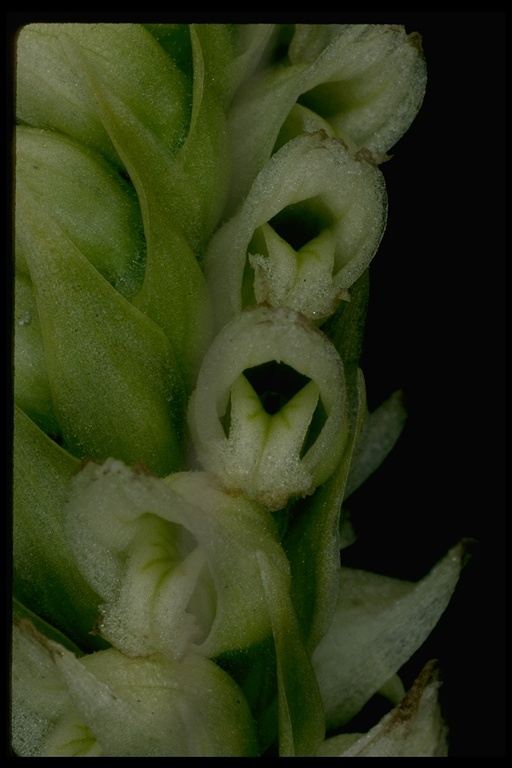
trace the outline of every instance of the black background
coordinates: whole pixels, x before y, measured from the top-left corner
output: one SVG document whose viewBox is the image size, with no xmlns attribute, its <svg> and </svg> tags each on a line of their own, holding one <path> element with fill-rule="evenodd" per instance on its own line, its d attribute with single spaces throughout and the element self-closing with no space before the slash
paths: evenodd
<svg viewBox="0 0 512 768">
<path fill-rule="evenodd" d="M 392 150 L 393 158 L 381 168 L 386 178 L 389 198 L 389 224 L 380 249 L 371 266 L 370 299 L 363 364 L 370 406 L 375 407 L 395 389 L 403 388 L 408 407 L 409 419 L 397 447 L 371 479 L 347 502 L 359 535 L 358 543 L 345 552 L 344 562 L 405 578 L 418 579 L 456 542 L 466 537 L 477 541 L 450 605 L 429 640 L 406 668 L 412 676 L 428 658 L 438 658 L 443 676 L 442 701 L 451 730 L 450 756 L 504 756 L 505 680 L 505 649 L 504 357 L 504 223 L 505 139 L 504 125 L 505 13 L 437 13 L 358 14 L 358 20 L 400 23 L 421 34 L 428 67 L 428 86 L 422 108 L 411 128 Z"/>
<path fill-rule="evenodd" d="M 384 464 L 347 503 L 360 538 L 344 555 L 344 562 L 405 578 L 420 579 L 447 550 L 463 537 L 478 541 L 450 605 L 425 646 L 413 658 L 404 672 L 409 683 L 425 661 L 437 657 L 443 673 L 442 701 L 451 731 L 450 757 L 504 757 L 505 616 L 504 433 L 505 378 L 504 333 L 505 280 L 504 257 L 505 139 L 505 13 L 435 13 L 371 12 L 366 14 L 298 15 L 233 18 L 222 14 L 175 20 L 398 23 L 422 35 L 429 76 L 424 104 L 413 125 L 392 151 L 393 157 L 383 168 L 390 200 L 388 226 L 380 249 L 371 266 L 371 295 L 362 365 L 372 409 L 397 388 L 403 388 L 410 414 L 401 440 Z M 167 21 L 160 15 L 95 14 L 94 19 L 77 12 L 64 20 Z M 17 22 L 64 19 L 34 14 L 8 14 L 8 34 Z"/>
</svg>

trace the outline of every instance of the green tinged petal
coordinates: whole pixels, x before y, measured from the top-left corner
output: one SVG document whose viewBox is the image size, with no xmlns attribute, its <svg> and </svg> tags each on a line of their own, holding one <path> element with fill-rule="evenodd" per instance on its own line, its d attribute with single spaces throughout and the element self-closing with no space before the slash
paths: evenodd
<svg viewBox="0 0 512 768">
<path fill-rule="evenodd" d="M 337 727 L 348 722 L 377 691 L 389 680 L 423 643 L 437 623 L 448 604 L 459 578 L 464 546 L 457 545 L 420 581 L 415 583 L 348 568 L 341 568 L 339 576 L 339 599 L 331 626 L 315 650 L 313 656 L 313 664 L 322 693 L 328 728 Z"/>
<path fill-rule="evenodd" d="M 277 680 L 281 729 L 284 753 L 312 754 L 323 737 L 324 719 L 318 689 L 289 596 L 290 575 L 288 563 L 276 539 L 275 527 L 269 513 L 253 502 L 226 495 L 207 473 L 174 473 L 164 481 L 132 471 L 112 460 L 103 466 L 87 465 L 75 479 L 65 514 L 66 533 L 82 570 L 104 600 L 98 630 L 131 657 L 163 652 L 169 658 L 187 658 L 190 651 L 211 657 L 259 644 L 272 632 L 276 646 Z M 199 567 L 187 571 L 187 562 L 195 557 Z M 205 580 L 200 571 L 206 562 L 210 576 Z M 295 675 L 298 666 L 302 671 L 300 678 Z"/>
<path fill-rule="evenodd" d="M 97 624 L 97 631 L 119 650 L 131 656 L 146 656 L 152 653 L 163 652 L 175 658 L 182 657 L 201 630 L 196 619 L 187 609 L 204 565 L 204 555 L 197 548 L 191 535 L 174 521 L 177 514 L 173 511 L 180 503 L 180 499 L 167 488 L 161 480 L 130 469 L 118 461 L 110 460 L 103 465 L 89 464 L 73 478 L 63 515 L 66 536 L 81 571 L 101 598 L 101 617 Z"/>
<path fill-rule="evenodd" d="M 271 626 L 259 579 L 259 565 L 255 558 L 255 547 L 267 553 L 281 574 L 281 587 L 286 591 L 289 586 L 288 562 L 278 543 L 274 522 L 266 509 L 244 497 L 225 494 L 213 476 L 199 472 L 172 473 L 165 481 L 128 468 L 118 461 L 110 460 L 101 465 L 90 463 L 74 478 L 64 513 L 66 535 L 81 571 L 102 599 L 102 617 L 97 629 L 114 645 L 130 655 L 160 652 L 179 658 L 194 644 L 200 654 L 212 657 L 225 652 L 255 645 L 269 635 Z"/>
<path fill-rule="evenodd" d="M 206 255 L 205 270 L 212 296 L 217 327 L 221 327 L 249 304 L 256 302 L 295 309 L 316 322 L 322 322 L 335 311 L 342 298 L 347 299 L 347 291 L 365 270 L 377 251 L 386 224 L 387 202 L 384 180 L 380 170 L 370 163 L 354 159 L 342 143 L 321 133 L 299 135 L 279 149 L 258 175 L 240 209 L 212 238 Z"/>
<path fill-rule="evenodd" d="M 419 111 L 425 93 L 427 74 L 420 36 L 416 33 L 407 34 L 403 25 L 356 24 L 342 25 L 297 25 L 296 34 L 290 44 L 289 54 L 292 64 L 311 63 L 301 86 L 300 102 L 328 120 L 338 137 L 342 138 L 354 152 L 363 149 L 369 150 L 378 162 L 386 159 L 386 154 L 407 130 Z"/>
<path fill-rule="evenodd" d="M 303 315 L 285 308 L 274 309 L 262 305 L 239 314 L 218 335 L 205 356 L 189 406 L 189 424 L 199 460 L 204 468 L 216 473 L 226 488 L 243 492 L 274 510 L 284 507 L 291 497 L 309 495 L 333 473 L 343 453 L 348 434 L 345 385 L 343 365 L 333 345 Z M 270 421 L 272 440 L 268 439 L 266 414 L 257 409 L 259 425 L 255 425 L 251 407 L 239 407 L 237 384 L 242 374 L 247 375 L 268 363 L 284 364 L 302 380 L 302 390 L 308 379 L 315 383 L 298 400 L 290 399 L 290 408 L 301 407 L 310 419 L 310 433 L 304 438 L 304 420 L 300 413 L 291 420 L 274 415 Z M 272 391 L 275 385 L 271 369 L 266 387 Z M 253 441 L 257 432 L 260 451 L 256 456 Z M 312 405 L 319 394 L 318 404 L 312 417 Z M 294 455 L 290 455 L 286 449 L 294 445 Z M 235 408 L 230 402 L 235 394 Z"/>
<path fill-rule="evenodd" d="M 289 114 L 294 123 L 297 119 L 295 107 L 297 102 L 327 122 L 333 135 L 343 140 L 354 154 L 362 149 L 368 150 L 378 163 L 386 158 L 386 153 L 406 132 L 421 106 L 426 86 L 426 70 L 419 34 L 406 35 L 403 25 L 308 25 L 296 24 L 286 49 L 275 63 L 264 68 L 245 83 L 236 95 L 229 113 L 229 126 L 232 139 L 233 168 L 231 210 L 247 193 L 254 179 L 286 136 L 293 134 L 297 127 L 286 125 Z"/>
<path fill-rule="evenodd" d="M 397 707 L 387 714 L 367 734 L 357 734 L 349 733 L 332 737 L 323 742 L 316 756 L 324 757 L 448 757 L 448 730 L 442 715 L 438 699 L 438 691 L 441 683 L 439 673 L 435 662 L 431 661 L 423 669 L 410 690 Z"/>
<path fill-rule="evenodd" d="M 14 628 L 14 656 L 13 673 L 16 680 L 14 710 L 17 735 L 14 745 L 21 756 L 99 756 L 122 757 L 251 756 L 257 752 L 253 721 L 243 695 L 231 678 L 211 661 L 196 654 L 177 662 L 160 655 L 131 659 L 112 649 L 77 658 L 62 646 L 45 638 L 28 626 Z"/>
</svg>

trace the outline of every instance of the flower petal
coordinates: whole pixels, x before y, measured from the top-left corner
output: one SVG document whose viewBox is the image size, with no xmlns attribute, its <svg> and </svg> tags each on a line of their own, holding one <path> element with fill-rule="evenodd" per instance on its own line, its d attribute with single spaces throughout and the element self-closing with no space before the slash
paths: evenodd
<svg viewBox="0 0 512 768">
<path fill-rule="evenodd" d="M 314 651 L 313 662 L 321 690 L 329 728 L 337 727 L 349 721 L 362 707 L 412 655 L 426 639 L 447 606 L 459 578 L 464 548 L 461 543 L 447 553 L 443 559 L 420 581 L 415 583 L 348 568 L 341 568 L 339 601 L 331 627 Z"/>
</svg>

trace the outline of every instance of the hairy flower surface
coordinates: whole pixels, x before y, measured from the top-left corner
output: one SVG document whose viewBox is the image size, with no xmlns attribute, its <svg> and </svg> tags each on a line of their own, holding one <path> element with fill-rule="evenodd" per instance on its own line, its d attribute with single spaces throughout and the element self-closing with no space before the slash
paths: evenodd
<svg viewBox="0 0 512 768">
<path fill-rule="evenodd" d="M 399 392 L 369 413 L 361 364 L 370 270 L 385 230 L 388 202 L 382 163 L 417 115 L 426 87 L 426 69 L 419 35 L 396 25 L 35 23 L 21 29 L 17 43 L 15 152 L 15 264 L 12 747 L 17 756 L 437 756 L 447 754 L 446 730 L 437 699 L 439 680 L 434 663 L 426 666 L 407 695 L 398 674 L 439 620 L 457 583 L 463 559 L 463 545 L 454 548 L 417 583 L 342 566 L 342 551 L 354 537 L 344 502 L 384 460 L 399 436 L 407 415 Z M 353 719 L 376 694 L 389 698 L 389 713 L 365 734 L 351 729 Z"/>
</svg>

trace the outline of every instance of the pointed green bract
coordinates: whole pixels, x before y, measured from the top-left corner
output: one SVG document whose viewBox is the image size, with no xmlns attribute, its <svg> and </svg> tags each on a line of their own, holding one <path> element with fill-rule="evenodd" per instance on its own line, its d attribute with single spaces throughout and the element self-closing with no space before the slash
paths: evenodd
<svg viewBox="0 0 512 768">
<path fill-rule="evenodd" d="M 345 537 L 348 524 L 343 512 L 342 505 L 361 432 L 366 408 L 366 395 L 364 378 L 358 366 L 361 350 L 367 300 L 368 274 L 364 273 L 351 289 L 351 301 L 342 302 L 338 310 L 327 323 L 330 338 L 344 362 L 347 404 L 346 411 L 349 438 L 339 464 L 327 481 L 318 488 L 310 499 L 305 500 L 292 507 L 293 525 L 288 526 L 283 537 L 283 545 L 290 562 L 292 573 L 292 597 L 306 647 L 312 652 L 329 627 L 338 600 L 340 551 Z"/>
<path fill-rule="evenodd" d="M 16 70 L 16 116 L 18 123 L 46 129 L 78 139 L 101 154 L 117 167 L 121 167 L 122 163 L 81 80 L 77 76 L 76 70 L 61 43 L 62 32 L 71 28 L 69 24 L 28 24 L 20 30 L 17 43 Z"/>
<path fill-rule="evenodd" d="M 99 613 L 99 596 L 82 576 L 64 534 L 62 510 L 71 477 L 79 467 L 79 461 L 64 450 L 43 433 L 28 416 L 16 407 L 14 422 L 13 485 L 13 595 L 25 606 L 65 633 L 80 646 L 86 648 L 102 647 L 103 643 L 91 633 Z"/>
<path fill-rule="evenodd" d="M 381 687 L 402 666 L 427 638 L 446 608 L 459 579 L 463 553 L 462 545 L 456 545 L 418 584 L 355 569 L 341 568 L 339 576 L 339 599 L 331 626 L 314 651 L 313 664 L 322 693 L 328 728 L 334 728 L 348 722 Z"/>
<path fill-rule="evenodd" d="M 169 343 L 160 329 L 122 297 L 97 271 L 68 238 L 56 221 L 48 216 L 33 194 L 20 182 L 17 187 L 16 204 L 17 228 L 34 286 L 53 403 L 65 445 L 75 456 L 102 459 L 114 454 L 128 463 L 141 462 L 159 475 L 182 466 L 181 424 L 183 409 L 182 386 Z"/>
<path fill-rule="evenodd" d="M 275 567 L 264 552 L 257 552 L 256 557 L 260 565 L 262 583 L 268 608 L 272 622 L 272 628 L 276 651 L 278 701 L 279 756 L 310 756 L 314 754 L 325 732 L 325 719 L 317 682 L 313 673 L 309 657 L 301 637 L 298 623 L 288 594 L 280 588 Z"/>
<path fill-rule="evenodd" d="M 48 376 L 43 340 L 38 315 L 35 293 L 29 276 L 17 270 L 15 274 L 14 343 L 14 401 L 47 434 L 58 435 L 59 428 L 54 409 L 50 384 Z"/>
<path fill-rule="evenodd" d="M 145 260 L 145 247 L 140 208 L 134 190 L 111 165 L 85 145 L 55 132 L 18 126 L 16 133 L 16 183 L 26 185 L 48 216 L 56 222 L 70 240 L 91 262 L 106 279 L 125 297 L 132 298 L 140 288 L 144 274 Z M 15 264 L 19 268 L 27 263 L 22 242 L 18 239 Z"/>
<path fill-rule="evenodd" d="M 351 439 L 337 468 L 328 480 L 319 487 L 308 502 L 299 502 L 293 511 L 294 522 L 283 539 L 283 545 L 291 564 L 292 574 L 291 594 L 299 619 L 304 642 L 311 653 L 330 626 L 339 594 L 340 528 L 340 517 L 350 463 L 355 442 L 360 431 L 365 404 L 364 382 L 360 375 L 357 388 L 350 394 L 354 422 L 350 428 Z"/>
<path fill-rule="evenodd" d="M 345 493 L 345 498 L 352 494 L 380 465 L 395 445 L 402 431 L 406 421 L 407 415 L 401 392 L 395 392 L 375 410 L 366 414 L 361 435 L 357 445 Z"/>
<path fill-rule="evenodd" d="M 196 101 L 202 97 L 193 95 L 192 114 L 185 121 L 180 117 L 174 138 L 168 134 L 164 117 L 167 111 L 146 110 L 134 105 L 130 87 L 132 77 L 130 48 L 123 48 L 116 58 L 116 41 L 123 31 L 115 25 L 97 25 L 97 30 L 86 25 L 82 35 L 75 39 L 64 38 L 63 43 L 80 64 L 80 75 L 95 101 L 101 119 L 118 150 L 138 195 L 146 240 L 147 252 L 144 284 L 133 302 L 163 329 L 170 341 L 183 378 L 187 384 L 194 371 L 205 328 L 205 293 L 204 280 L 196 259 L 196 251 L 211 223 L 205 211 L 204 197 L 196 187 L 207 171 L 206 164 L 211 162 L 210 146 L 206 147 L 203 156 L 194 155 L 194 166 L 187 158 L 197 118 L 194 113 Z M 91 36 L 93 44 L 107 46 L 115 73 L 122 81 L 123 88 L 117 88 L 109 70 L 99 66 L 87 43 Z M 156 74 L 168 59 L 147 31 L 141 31 L 152 42 L 150 59 L 145 78 L 154 66 Z M 165 88 L 169 73 L 164 71 L 162 86 L 171 100 L 183 101 L 182 93 L 174 93 L 172 83 Z M 216 137 L 220 116 L 209 124 Z M 222 163 L 216 150 L 216 162 Z"/>
</svg>

